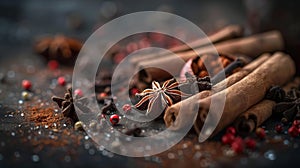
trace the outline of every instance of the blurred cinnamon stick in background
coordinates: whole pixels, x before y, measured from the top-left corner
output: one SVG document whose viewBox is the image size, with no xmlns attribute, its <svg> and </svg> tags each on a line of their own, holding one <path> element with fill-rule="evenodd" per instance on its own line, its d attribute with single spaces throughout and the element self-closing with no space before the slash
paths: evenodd
<svg viewBox="0 0 300 168">
<path fill-rule="evenodd" d="M 243 29 L 241 26 L 237 25 L 230 25 L 223 28 L 215 33 L 210 35 L 206 38 L 201 38 L 197 40 L 191 42 L 187 44 L 185 44 L 168 49 L 170 51 L 176 53 L 186 51 L 191 49 L 192 48 L 197 48 L 201 47 L 206 46 L 212 43 L 214 44 L 222 41 L 234 38 L 243 36 Z M 140 55 L 137 57 L 135 57 L 130 60 L 132 64 L 137 64 L 142 61 L 153 59 L 165 56 L 170 56 L 168 51 L 166 52 L 162 51 L 162 52 L 146 54 L 147 55 Z"/>
<path fill-rule="evenodd" d="M 281 34 L 277 31 L 272 31 L 264 33 L 241 38 L 229 40 L 215 44 L 214 47 L 210 46 L 201 47 L 195 50 L 200 54 L 211 53 L 215 51 L 225 54 L 240 54 L 248 56 L 254 58 L 263 53 L 268 52 L 273 52 L 283 50 L 284 44 Z M 138 74 L 138 78 L 140 82 L 148 83 L 154 80 L 161 81 L 165 80 L 172 77 L 170 74 L 157 68 L 150 68 L 152 67 L 163 67 L 166 65 L 172 65 L 168 70 L 176 74 L 179 74 L 181 69 L 184 65 L 184 63 L 190 59 L 199 56 L 194 50 L 188 50 L 190 51 L 180 52 L 175 55 L 159 57 L 160 58 L 146 60 L 142 61 L 137 64 L 137 69 L 141 70 Z M 149 68 L 144 68 L 148 66 Z M 139 89 L 144 89 L 143 87 Z"/>
</svg>

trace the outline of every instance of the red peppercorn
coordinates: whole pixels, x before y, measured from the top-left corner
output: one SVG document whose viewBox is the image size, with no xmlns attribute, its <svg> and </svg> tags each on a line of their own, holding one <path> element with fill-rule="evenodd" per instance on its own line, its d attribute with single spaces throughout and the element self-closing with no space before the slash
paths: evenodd
<svg viewBox="0 0 300 168">
<path fill-rule="evenodd" d="M 229 144 L 229 145 L 234 141 L 235 137 L 234 135 L 230 133 L 226 133 L 226 134 L 222 136 L 222 143 L 225 144 Z"/>
<path fill-rule="evenodd" d="M 48 67 L 50 70 L 54 70 L 58 68 L 59 67 L 59 63 L 55 60 L 50 60 L 48 63 Z"/>
<path fill-rule="evenodd" d="M 126 46 L 126 51 L 129 53 L 133 52 L 139 49 L 137 44 L 132 42 L 130 43 Z"/>
<path fill-rule="evenodd" d="M 293 126 L 289 128 L 288 131 L 289 135 L 293 137 L 295 137 L 299 135 L 299 132 L 297 127 Z"/>
<path fill-rule="evenodd" d="M 255 149 L 256 147 L 256 141 L 254 139 L 250 138 L 246 138 L 245 141 L 246 147 L 250 149 Z"/>
<path fill-rule="evenodd" d="M 281 133 L 283 131 L 283 127 L 282 124 L 277 124 L 275 127 L 275 129 L 277 133 Z"/>
<path fill-rule="evenodd" d="M 78 96 L 82 97 L 83 95 L 83 93 L 81 89 L 77 89 L 74 91 L 74 95 L 77 96 Z"/>
<path fill-rule="evenodd" d="M 236 135 L 236 129 L 235 128 L 231 126 L 232 127 L 228 127 L 226 131 L 226 133 L 230 133 L 234 135 Z"/>
<path fill-rule="evenodd" d="M 293 122 L 293 126 L 298 127 L 300 126 L 300 120 L 294 120 Z"/>
<path fill-rule="evenodd" d="M 231 149 L 234 151 L 236 152 L 234 153 L 242 153 L 244 150 L 244 142 L 242 138 L 240 137 L 236 137 L 231 145 Z"/>
<path fill-rule="evenodd" d="M 256 134 L 259 138 L 264 139 L 266 135 L 265 130 L 262 128 L 257 128 L 256 130 Z"/>
<path fill-rule="evenodd" d="M 26 90 L 30 90 L 30 89 L 32 85 L 30 81 L 28 80 L 23 80 L 22 83 L 22 87 Z"/>
<path fill-rule="evenodd" d="M 118 64 L 126 57 L 125 53 L 121 52 L 119 53 L 117 53 L 114 57 L 114 59 L 113 59 L 116 64 Z"/>
<path fill-rule="evenodd" d="M 138 44 L 139 48 L 146 48 L 150 47 L 151 44 L 150 43 L 148 39 L 142 39 L 141 42 L 140 40 Z"/>
<path fill-rule="evenodd" d="M 122 108 L 125 113 L 126 113 L 130 111 L 131 111 L 131 105 L 127 104 L 124 104 Z"/>
<path fill-rule="evenodd" d="M 138 93 L 139 93 L 139 90 L 137 88 L 133 88 L 130 90 L 130 94 L 134 96 Z"/>
<path fill-rule="evenodd" d="M 59 77 L 57 80 L 58 84 L 62 86 L 64 86 L 66 83 L 66 81 L 64 77 Z"/>
<path fill-rule="evenodd" d="M 101 98 L 104 98 L 108 96 L 107 93 L 103 92 L 99 94 L 100 99 Z"/>
<path fill-rule="evenodd" d="M 112 125 L 115 125 L 119 123 L 119 115 L 115 114 L 110 116 L 110 121 Z"/>
</svg>

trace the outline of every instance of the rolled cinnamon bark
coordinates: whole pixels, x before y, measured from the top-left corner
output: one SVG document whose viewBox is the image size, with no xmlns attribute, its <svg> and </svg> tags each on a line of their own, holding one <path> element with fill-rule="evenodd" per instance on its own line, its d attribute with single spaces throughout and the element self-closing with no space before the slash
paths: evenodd
<svg viewBox="0 0 300 168">
<path fill-rule="evenodd" d="M 236 120 L 234 123 L 234 125 L 237 131 L 241 134 L 248 134 L 253 131 L 267 119 L 272 115 L 272 109 L 275 105 L 277 103 L 271 100 L 270 100 L 265 99 L 253 106 L 245 112 L 240 115 Z"/>
<path fill-rule="evenodd" d="M 169 51 L 176 52 L 181 52 L 189 50 L 192 48 L 197 48 L 205 46 L 211 43 L 215 44 L 216 43 L 226 40 L 238 37 L 241 37 L 243 34 L 243 29 L 241 26 L 237 25 L 230 25 L 225 27 L 213 34 L 208 36 L 207 38 L 202 38 L 189 43 L 174 47 L 169 49 Z M 145 60 L 154 59 L 165 56 L 170 56 L 169 53 L 170 52 L 166 52 L 162 51 L 163 52 L 156 53 L 152 54 L 154 53 L 143 55 L 138 56 L 140 57 L 133 57 L 130 61 L 131 63 L 136 64 L 140 62 Z"/>
<path fill-rule="evenodd" d="M 197 101 L 204 98 L 208 97 L 213 94 L 223 90 L 230 86 L 239 81 L 258 67 L 268 59 L 270 58 L 270 54 L 266 54 L 268 53 L 262 55 L 247 65 L 237 72 L 233 74 L 224 80 L 213 86 L 211 90 L 207 90 L 203 91 L 192 97 L 195 100 L 188 100 L 191 101 Z M 179 102 L 171 106 L 172 110 L 167 110 L 165 113 L 165 117 L 164 115 L 166 125 L 169 126 L 174 122 L 177 117 L 179 112 L 182 105 L 182 104 L 186 103 L 186 100 Z"/>
<path fill-rule="evenodd" d="M 248 110 L 240 115 L 234 123 L 234 125 L 239 133 L 243 134 L 247 134 L 253 131 L 259 126 L 272 115 L 272 110 L 276 103 L 274 101 L 270 100 L 262 100 L 262 101 L 248 109 Z M 300 83 L 300 78 L 296 78 L 291 82 L 290 82 L 282 88 L 287 92 L 289 90 L 294 87 L 298 87 Z"/>
<path fill-rule="evenodd" d="M 258 68 L 241 80 L 228 88 L 211 96 L 204 99 L 195 99 L 196 95 L 189 98 L 183 101 L 182 106 L 185 106 L 184 109 L 189 109 L 191 112 L 195 106 L 199 105 L 198 116 L 194 124 L 194 128 L 199 134 L 204 123 L 218 123 L 216 128 L 214 130 L 210 130 L 209 133 L 213 132 L 212 136 L 214 135 L 231 123 L 243 112 L 253 105 L 257 103 L 263 99 L 268 89 L 273 85 L 281 85 L 287 82 L 295 73 L 295 65 L 293 61 L 289 56 L 284 54 L 280 52 L 277 52 L 268 60 L 258 67 Z M 225 98 L 226 97 L 224 109 L 222 114 L 220 114 L 220 108 L 218 103 L 215 103 L 210 110 L 211 100 L 217 100 L 217 102 L 222 102 L 225 94 Z M 176 120 L 172 124 L 173 128 L 180 127 L 177 120 L 179 120 L 179 123 L 185 121 L 181 121 L 180 117 L 189 114 L 183 114 L 179 113 Z M 200 120 L 199 116 L 203 114 L 209 116 L 204 120 Z M 172 106 L 166 110 L 166 114 L 172 113 L 173 109 Z"/>
<path fill-rule="evenodd" d="M 179 74 L 181 69 L 184 65 L 185 62 L 194 57 L 207 53 L 212 53 L 216 51 L 220 53 L 229 54 L 240 54 L 252 57 L 256 57 L 261 54 L 267 52 L 271 52 L 283 50 L 284 44 L 281 33 L 277 31 L 271 31 L 265 33 L 254 35 L 247 37 L 229 40 L 219 43 L 218 43 L 213 47 L 211 46 L 201 47 L 197 49 L 184 52 L 177 53 L 176 55 L 172 54 L 171 56 L 161 57 L 155 59 L 145 60 L 138 63 L 137 66 L 138 69 L 144 69 L 144 72 L 139 74 L 139 79 L 147 79 L 151 81 L 154 80 L 161 81 L 170 78 L 170 74 L 166 72 L 156 68 L 144 68 L 147 67 L 162 67 L 166 65 L 172 65 L 173 68 L 171 69 L 174 74 Z"/>
</svg>

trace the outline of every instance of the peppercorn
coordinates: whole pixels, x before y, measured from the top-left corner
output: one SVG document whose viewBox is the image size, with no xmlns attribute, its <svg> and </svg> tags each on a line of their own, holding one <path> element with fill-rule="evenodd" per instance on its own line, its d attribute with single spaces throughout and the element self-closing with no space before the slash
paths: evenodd
<svg viewBox="0 0 300 168">
<path fill-rule="evenodd" d="M 127 113 L 131 111 L 131 106 L 128 104 L 124 104 L 122 108 L 125 113 Z"/>
<path fill-rule="evenodd" d="M 235 128 L 231 126 L 232 127 L 228 127 L 226 131 L 226 133 L 230 133 L 234 135 L 236 135 L 236 129 Z"/>
<path fill-rule="evenodd" d="M 119 122 L 119 115 L 115 114 L 110 116 L 110 121 L 112 125 L 117 125 Z"/>
<path fill-rule="evenodd" d="M 101 98 L 104 98 L 108 96 L 107 93 L 103 92 L 99 94 L 100 99 Z"/>
<path fill-rule="evenodd" d="M 114 59 L 114 63 L 119 64 L 126 56 L 126 54 L 122 52 L 119 53 L 118 53 L 114 56 L 113 61 Z"/>
<path fill-rule="evenodd" d="M 232 143 L 231 145 L 231 149 L 236 153 L 242 153 L 244 150 L 244 142 L 242 138 L 240 137 L 236 137 Z"/>
<path fill-rule="evenodd" d="M 234 142 L 235 136 L 234 135 L 230 133 L 226 133 L 226 134 L 222 136 L 222 143 L 225 144 L 230 144 L 228 145 L 232 144 L 233 140 Z"/>
<path fill-rule="evenodd" d="M 293 137 L 295 137 L 299 135 L 299 132 L 297 127 L 293 126 L 289 128 L 288 131 L 289 135 Z"/>
<path fill-rule="evenodd" d="M 139 90 L 137 88 L 134 88 L 130 89 L 130 94 L 134 96 L 138 93 L 139 93 Z"/>
<path fill-rule="evenodd" d="M 65 86 L 66 82 L 65 78 L 63 77 L 59 77 L 57 80 L 58 84 L 62 86 Z"/>
<path fill-rule="evenodd" d="M 83 131 L 84 130 L 83 127 L 83 123 L 81 121 L 77 121 L 74 125 L 74 129 L 77 130 Z"/>
<path fill-rule="evenodd" d="M 22 87 L 26 90 L 30 90 L 30 89 L 32 86 L 31 82 L 28 80 L 23 80 L 22 83 Z"/>
<path fill-rule="evenodd" d="M 256 130 L 256 134 L 259 138 L 264 139 L 266 135 L 265 130 L 262 128 L 257 128 Z"/>
<path fill-rule="evenodd" d="M 30 98 L 30 93 L 26 91 L 23 91 L 21 95 L 22 95 L 22 99 L 25 100 L 29 100 Z"/>
<path fill-rule="evenodd" d="M 81 89 L 77 89 L 74 91 L 74 95 L 77 96 L 82 97 L 83 95 L 83 93 Z"/>
<path fill-rule="evenodd" d="M 256 147 L 256 141 L 254 139 L 250 138 L 246 138 L 245 141 L 246 147 L 250 149 L 255 149 Z"/>
<path fill-rule="evenodd" d="M 294 120 L 293 122 L 293 126 L 297 127 L 297 129 L 300 125 L 300 120 Z"/>
<path fill-rule="evenodd" d="M 275 129 L 277 133 L 281 133 L 283 131 L 283 127 L 282 124 L 277 124 L 275 127 Z"/>
<path fill-rule="evenodd" d="M 47 67 L 51 70 L 56 70 L 59 66 L 59 65 L 58 61 L 54 60 L 50 60 L 47 65 L 49 66 Z"/>
</svg>

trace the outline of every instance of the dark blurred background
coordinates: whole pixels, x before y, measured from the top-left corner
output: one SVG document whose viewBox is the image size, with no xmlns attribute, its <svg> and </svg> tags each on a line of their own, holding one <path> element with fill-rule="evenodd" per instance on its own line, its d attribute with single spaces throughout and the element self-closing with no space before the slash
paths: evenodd
<svg viewBox="0 0 300 168">
<path fill-rule="evenodd" d="M 182 16 L 199 25 L 201 29 L 208 33 L 225 26 L 229 24 L 240 24 L 245 26 L 247 34 L 260 32 L 272 29 L 279 29 L 285 36 L 287 52 L 291 54 L 299 65 L 300 61 L 298 55 L 300 52 L 300 43 L 298 39 L 300 34 L 299 9 L 300 1 L 260 0 L 229 0 L 225 1 L 217 0 L 202 1 L 198 0 L 173 0 L 151 1 L 129 0 L 114 0 L 110 1 L 106 0 L 47 0 L 0 0 L 0 49 L 1 51 L 0 58 L 2 62 L 8 57 L 21 54 L 15 54 L 31 51 L 32 44 L 36 38 L 45 35 L 63 34 L 81 39 L 86 40 L 91 33 L 101 25 L 116 17 L 133 12 L 149 10 L 167 11 Z"/>
<path fill-rule="evenodd" d="M 0 7 L 1 43 L 8 44 L 28 44 L 28 41 L 39 35 L 63 33 L 63 34 L 86 38 L 97 28 L 101 25 L 116 17 L 126 14 L 139 11 L 152 10 L 165 11 L 174 13 L 184 17 L 199 25 L 205 30 L 216 29 L 230 23 L 237 23 L 244 24 L 244 19 L 246 15 L 243 1 L 232 1 L 231 3 L 219 1 L 211 1 L 203 2 L 195 0 L 183 1 L 176 1 L 170 0 L 156 1 L 152 2 L 148 1 L 141 2 L 137 0 L 116 0 L 110 1 L 88 0 L 53 0 L 49 1 L 41 0 L 28 0 L 30 1 L 18 0 L 13 1 L 7 0 L 1 0 Z"/>
<path fill-rule="evenodd" d="M 119 0 L 108 1 L 102 0 L 26 0 L 0 0 L 0 48 L 1 52 L 0 56 L 1 62 L 5 61 L 7 57 L 11 58 L 12 55 L 20 55 L 18 53 L 30 52 L 35 39 L 41 36 L 48 35 L 63 34 L 78 38 L 84 41 L 91 33 L 101 25 L 116 17 L 133 12 L 148 10 L 154 10 L 171 12 L 186 18 L 198 25 L 207 33 L 211 32 L 224 26 L 230 24 L 240 24 L 245 26 L 247 34 L 260 32 L 272 29 L 277 29 L 282 32 L 286 41 L 286 46 L 287 52 L 291 54 L 298 63 L 300 63 L 298 56 L 300 52 L 300 43 L 297 37 L 300 37 L 299 7 L 300 1 L 260 0 L 229 0 L 225 1 L 217 0 L 202 1 L 198 0 L 167 0 L 159 1 Z"/>
</svg>

